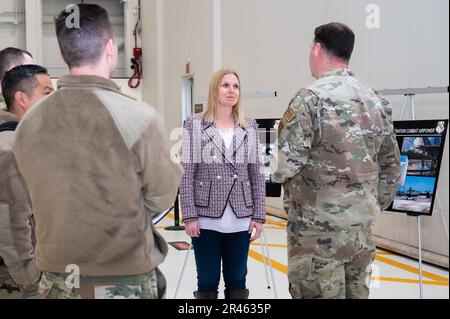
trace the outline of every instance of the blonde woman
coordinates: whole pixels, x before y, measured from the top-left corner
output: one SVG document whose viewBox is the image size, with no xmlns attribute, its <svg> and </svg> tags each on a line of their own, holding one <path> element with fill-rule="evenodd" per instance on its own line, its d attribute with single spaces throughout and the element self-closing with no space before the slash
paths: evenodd
<svg viewBox="0 0 450 319">
<path fill-rule="evenodd" d="M 265 198 L 265 183 L 260 156 L 258 132 L 256 122 L 252 119 L 244 117 L 241 104 L 241 88 L 239 76 L 234 70 L 221 69 L 215 73 L 210 82 L 208 103 L 204 113 L 192 116 L 185 121 L 182 152 L 182 162 L 184 173 L 180 189 L 182 213 L 187 235 L 191 237 L 194 249 L 197 269 L 197 290 L 193 295 L 198 299 L 217 299 L 222 263 L 226 299 L 248 299 L 249 293 L 246 284 L 248 254 L 250 242 L 256 240 L 261 234 L 265 220 L 264 202 Z"/>
</svg>

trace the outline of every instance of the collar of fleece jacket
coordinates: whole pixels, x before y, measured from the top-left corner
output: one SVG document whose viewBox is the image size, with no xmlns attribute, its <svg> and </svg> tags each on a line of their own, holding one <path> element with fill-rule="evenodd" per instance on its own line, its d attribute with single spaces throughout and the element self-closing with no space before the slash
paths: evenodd
<svg viewBox="0 0 450 319">
<path fill-rule="evenodd" d="M 13 121 L 17 121 L 19 120 L 16 116 L 9 112 L 0 109 L 0 125 L 7 122 Z"/>
<path fill-rule="evenodd" d="M 61 77 L 57 84 L 58 89 L 62 89 L 66 87 L 75 88 L 73 87 L 84 88 L 90 88 L 95 87 L 117 92 L 121 92 L 120 87 L 114 82 L 112 80 L 97 76 L 83 75 L 77 76 L 70 75 Z"/>
</svg>

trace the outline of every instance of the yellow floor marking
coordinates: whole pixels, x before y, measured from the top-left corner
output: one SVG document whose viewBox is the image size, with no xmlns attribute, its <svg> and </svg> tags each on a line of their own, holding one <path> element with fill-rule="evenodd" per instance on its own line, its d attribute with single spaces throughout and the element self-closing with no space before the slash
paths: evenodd
<svg viewBox="0 0 450 319">
<path fill-rule="evenodd" d="M 264 229 L 270 229 L 277 230 L 281 230 L 283 229 L 278 226 L 265 226 Z"/>
<path fill-rule="evenodd" d="M 277 248 L 287 248 L 287 245 L 277 244 L 267 244 L 267 246 Z M 255 246 L 261 246 L 264 244 L 258 243 L 253 243 L 250 245 Z"/>
<path fill-rule="evenodd" d="M 404 270 L 418 275 L 419 273 L 419 269 L 415 267 L 404 264 L 381 256 L 376 256 L 375 258 L 376 260 L 393 266 Z M 423 271 L 422 274 L 425 277 L 436 281 L 447 282 L 447 284 L 449 279 L 448 279 L 444 277 L 430 273 L 426 271 Z"/>
<path fill-rule="evenodd" d="M 385 281 L 401 283 L 405 283 L 420 284 L 420 282 L 419 280 L 409 279 L 395 278 L 383 277 L 372 277 L 372 280 Z M 423 284 L 427 285 L 444 286 L 449 286 L 449 283 L 447 282 L 435 281 L 423 281 Z"/>
<path fill-rule="evenodd" d="M 419 269 L 384 257 L 382 255 L 392 256 L 396 256 L 395 254 L 388 252 L 377 252 L 376 260 L 404 270 L 419 275 Z M 442 286 L 449 286 L 449 279 L 438 275 L 423 271 L 423 276 L 430 279 L 435 281 L 423 281 L 424 284 Z M 394 278 L 384 277 L 374 277 L 373 280 L 407 283 L 419 283 L 419 280 L 409 279 Z M 271 262 L 273 268 L 283 273 L 287 274 L 287 266 L 280 263 L 272 259 Z M 249 252 L 249 256 L 263 263 L 263 256 L 255 251 L 251 250 Z M 275 225 L 282 228 L 286 227 L 286 222 L 280 222 L 268 219 L 266 222 L 268 224 Z M 287 248 L 287 245 L 268 244 L 269 247 L 280 248 Z M 174 213 L 170 213 L 166 216 L 170 219 L 174 219 Z M 261 246 L 261 244 L 255 243 L 251 245 L 257 246 Z M 268 258 L 266 257 L 266 263 L 268 263 Z M 162 226 L 157 228 L 163 228 Z M 271 227 L 265 227 L 268 228 L 273 228 Z"/>
<path fill-rule="evenodd" d="M 275 248 L 287 248 L 288 246 L 284 244 L 267 244 L 267 246 Z M 381 255 L 397 256 L 399 256 L 395 254 L 390 252 L 382 252 L 378 251 L 376 254 L 378 255 L 376 256 Z M 258 243 L 253 243 L 250 245 L 255 246 L 261 246 L 264 244 Z"/>
<path fill-rule="evenodd" d="M 382 277 L 372 277 L 373 280 L 394 282 L 401 283 L 405 283 L 420 284 L 419 280 L 411 279 L 396 278 Z M 442 278 L 445 280 L 431 281 L 426 280 L 422 283 L 428 285 L 443 286 L 449 286 L 448 280 L 445 278 L 440 276 L 427 273 L 428 278 L 434 279 L 435 278 Z M 288 267 L 272 259 L 271 258 L 271 263 L 273 268 L 285 274 L 288 272 Z M 263 255 L 253 250 L 249 250 L 249 256 L 254 259 L 262 263 L 264 262 Z M 401 268 L 406 265 L 398 263 Z M 265 257 L 267 265 L 269 260 L 269 259 Z M 379 257 L 384 259 L 384 257 Z M 388 261 L 391 262 L 391 260 Z M 425 271 L 424 274 L 425 277 Z"/>
<path fill-rule="evenodd" d="M 391 252 L 385 252 L 379 251 L 378 250 L 377 255 L 384 255 L 395 256 L 399 256 Z"/>
<path fill-rule="evenodd" d="M 287 266 L 280 263 L 272 259 L 270 260 L 271 262 L 272 268 L 273 268 L 285 274 L 287 274 L 288 270 Z M 250 250 L 249 252 L 249 256 L 254 259 L 262 263 L 264 263 L 264 256 L 261 254 L 253 250 Z M 269 261 L 269 260 L 266 256 L 265 258 L 267 266 Z"/>
<path fill-rule="evenodd" d="M 280 227 L 281 228 L 286 228 L 287 223 L 285 222 L 279 222 L 274 220 L 266 219 L 266 224 L 275 225 Z"/>
</svg>

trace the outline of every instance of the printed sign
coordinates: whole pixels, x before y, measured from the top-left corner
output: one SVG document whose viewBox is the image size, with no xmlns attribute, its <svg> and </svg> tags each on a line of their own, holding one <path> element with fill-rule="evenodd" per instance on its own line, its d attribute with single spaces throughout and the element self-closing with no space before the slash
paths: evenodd
<svg viewBox="0 0 450 319">
<path fill-rule="evenodd" d="M 448 124 L 448 120 L 425 120 L 423 121 L 400 121 L 394 122 L 394 126 L 398 144 L 401 152 L 401 161 L 402 171 L 400 183 L 394 201 L 387 210 L 397 212 L 402 212 L 414 215 L 432 215 L 438 182 L 439 174 Z"/>
</svg>

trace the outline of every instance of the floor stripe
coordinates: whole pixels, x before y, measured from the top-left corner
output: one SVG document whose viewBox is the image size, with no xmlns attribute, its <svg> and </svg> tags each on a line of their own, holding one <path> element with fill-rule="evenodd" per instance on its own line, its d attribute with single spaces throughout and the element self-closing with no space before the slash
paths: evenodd
<svg viewBox="0 0 450 319">
<path fill-rule="evenodd" d="M 398 256 L 397 254 L 390 252 L 381 251 L 377 251 L 377 255 L 383 255 L 394 256 Z"/>
<path fill-rule="evenodd" d="M 387 277 L 372 277 L 373 280 L 392 282 L 401 283 L 406 283 L 419 284 L 420 282 L 419 280 L 413 279 L 393 278 Z M 272 269 L 273 268 L 285 274 L 288 272 L 288 267 L 272 259 L 271 260 Z M 449 286 L 448 282 L 442 280 L 434 281 L 428 281 L 427 280 L 423 281 L 423 285 L 445 286 Z M 254 259 L 262 263 L 264 263 L 263 255 L 253 250 L 249 250 L 249 256 Z M 432 279 L 437 278 L 444 278 L 437 275 L 432 275 L 434 274 L 427 273 L 428 278 L 433 277 Z M 266 262 L 267 266 L 269 261 L 268 257 L 265 257 Z M 394 262 L 401 265 L 403 267 L 398 267 L 404 269 L 403 266 L 407 266 L 396 262 Z M 384 258 L 383 256 L 379 258 Z M 446 278 L 443 279 L 447 280 Z M 424 274 L 425 277 L 425 271 Z"/>
<path fill-rule="evenodd" d="M 271 264 L 272 268 L 273 268 L 285 274 L 287 274 L 288 270 L 287 266 L 280 263 L 272 259 L 270 260 Z M 250 250 L 249 252 L 249 256 L 254 259 L 262 263 L 264 263 L 264 256 L 261 254 L 253 250 Z M 268 264 L 269 260 L 266 256 L 265 258 L 267 266 Z"/>
<path fill-rule="evenodd" d="M 288 246 L 284 244 L 267 244 L 267 246 L 275 248 L 287 248 Z M 391 252 L 377 251 L 377 256 L 380 255 L 395 256 L 399 256 Z M 250 245 L 257 246 L 261 246 L 264 244 L 258 243 L 253 243 Z"/>
<path fill-rule="evenodd" d="M 266 224 L 275 225 L 279 227 L 284 229 L 284 227 L 285 229 L 287 224 L 283 222 L 273 221 L 275 220 L 266 219 Z"/>
<path fill-rule="evenodd" d="M 419 269 L 415 267 L 404 264 L 381 256 L 376 256 L 375 259 L 376 260 L 393 266 L 404 270 L 415 274 L 419 275 Z M 441 276 L 430 273 L 426 271 L 423 271 L 422 274 L 424 277 L 437 281 L 447 282 L 448 284 L 449 279 Z"/>
<path fill-rule="evenodd" d="M 287 245 L 277 244 L 267 244 L 267 246 L 277 248 L 287 248 Z M 263 246 L 263 244 L 259 243 L 253 243 L 250 245 L 255 246 Z"/>
<path fill-rule="evenodd" d="M 278 226 L 264 226 L 265 231 L 266 230 L 268 229 L 275 230 L 280 230 L 282 229 Z"/>
<path fill-rule="evenodd" d="M 390 256 L 395 256 L 395 254 L 388 252 L 377 252 L 376 260 L 404 270 L 415 274 L 419 275 L 419 269 L 415 267 L 411 266 L 383 257 L 383 255 Z M 423 281 L 424 284 L 430 285 L 445 286 L 449 286 L 449 279 L 438 275 L 423 271 L 422 273 L 424 277 L 434 280 L 435 281 Z M 407 279 L 383 277 L 374 277 L 374 280 L 394 282 L 405 283 L 409 283 L 420 284 L 419 280 L 411 279 Z M 277 270 L 283 273 L 287 274 L 287 266 L 276 261 L 271 258 L 272 267 Z M 253 250 L 249 250 L 249 256 L 263 263 L 263 255 Z M 281 228 L 286 228 L 286 222 L 280 222 L 269 219 L 267 219 L 266 222 L 268 224 L 277 226 Z M 287 248 L 287 245 L 268 244 L 267 246 L 275 248 Z M 170 219 L 174 219 L 174 213 L 170 213 L 166 216 Z M 253 243 L 252 246 L 260 246 L 263 244 Z M 275 229 L 277 228 L 271 227 L 265 227 L 268 228 Z M 266 263 L 268 263 L 268 258 L 266 257 Z"/>
<path fill-rule="evenodd" d="M 383 277 L 372 277 L 372 280 L 384 281 L 401 283 L 405 283 L 420 284 L 420 282 L 419 280 L 411 279 L 395 278 Z M 444 286 L 449 286 L 449 283 L 447 282 L 435 281 L 426 281 L 427 280 L 423 281 L 424 286 L 425 285 Z"/>
</svg>

